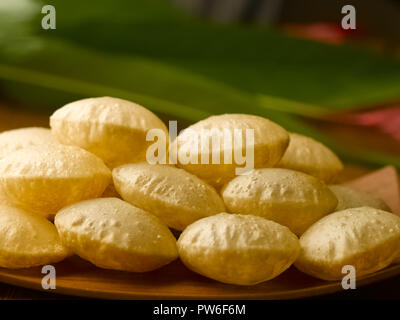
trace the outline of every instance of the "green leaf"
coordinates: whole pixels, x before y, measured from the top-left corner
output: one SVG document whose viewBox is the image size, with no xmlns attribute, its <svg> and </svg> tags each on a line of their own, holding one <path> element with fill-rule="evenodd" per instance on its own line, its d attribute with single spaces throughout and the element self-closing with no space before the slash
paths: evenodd
<svg viewBox="0 0 400 320">
<path fill-rule="evenodd" d="M 212 114 L 227 113 L 252 113 L 270 118 L 290 130 L 309 135 L 327 144 L 347 160 L 380 165 L 387 163 L 398 164 L 399 159 L 365 150 L 348 150 L 311 127 L 297 116 L 317 118 L 339 110 L 354 109 L 400 97 L 400 61 L 391 58 L 371 53 L 363 49 L 349 46 L 334 46 L 287 37 L 275 30 L 253 26 L 219 25 L 186 16 L 163 0 L 130 1 L 116 0 L 98 0 L 96 6 L 81 0 L 55 0 L 46 2 L 57 7 L 57 29 L 49 31 L 40 29 L 40 11 L 27 9 L 16 24 L 8 15 L 15 4 L 28 1 L 33 9 L 41 5 L 42 1 L 8 0 L 0 6 L 0 89 L 3 94 L 24 104 L 39 108 L 48 113 L 67 102 L 84 97 L 110 95 L 132 100 L 171 118 L 194 122 Z"/>
<path fill-rule="evenodd" d="M 178 115 L 188 120 L 196 120 L 200 118 L 209 116 L 211 114 L 182 105 L 148 96 L 127 91 L 94 83 L 50 74 L 18 67 L 3 65 L 0 64 L 0 78 L 4 80 L 8 80 L 29 85 L 70 93 L 74 95 L 91 96 L 99 96 L 106 95 L 124 98 L 133 101 L 137 101 L 146 105 L 151 105 L 153 110 L 163 113 L 167 110 L 172 115 Z"/>
<path fill-rule="evenodd" d="M 115 80 L 112 87 L 129 86 L 125 81 L 132 81 L 130 68 L 123 70 L 117 67 L 114 73 L 111 69 L 122 59 L 121 66 L 127 60 L 144 60 L 150 76 L 157 80 L 152 86 L 146 81 L 138 86 L 149 95 L 159 86 L 165 89 L 174 88 L 174 75 L 170 78 L 163 67 L 157 72 L 160 65 L 174 69 L 173 73 L 182 70 L 189 79 L 194 76 L 211 85 L 216 83 L 221 87 L 228 87 L 231 92 L 238 92 L 242 95 L 255 95 L 286 99 L 303 103 L 304 112 L 298 107 L 285 109 L 290 111 L 314 114 L 316 106 L 329 112 L 356 108 L 400 98 L 400 61 L 370 52 L 364 49 L 348 46 L 336 46 L 287 37 L 275 30 L 257 26 L 221 25 L 186 16 L 166 0 L 129 1 L 121 0 L 98 0 L 96 6 L 82 0 L 52 0 L 45 2 L 57 7 L 57 29 L 49 31 L 40 29 L 40 12 L 18 25 L 26 31 L 25 37 L 19 31 L 13 35 L 14 28 L 8 28 L 8 40 L 0 44 L 9 55 L 5 55 L 5 62 L 14 60 L 20 56 L 33 64 L 24 66 L 52 73 L 63 68 L 54 64 L 65 64 L 68 73 L 90 73 L 95 76 L 106 73 Z M 210 96 L 207 102 L 217 114 L 234 107 L 233 102 L 214 103 Z M 82 68 L 81 61 L 90 60 L 90 55 L 96 53 L 108 55 L 107 60 L 94 58 L 96 62 Z M 183 97 L 183 92 L 176 92 L 178 104 L 193 103 L 197 96 Z M 67 51 L 70 45 L 77 48 L 89 48 L 82 59 L 77 50 Z M 60 42 L 66 44 L 66 51 L 57 50 Z M 8 15 L 2 13 L 0 7 L 0 22 Z M 31 50 L 20 50 L 29 44 Z M 42 5 L 43 1 L 30 1 Z M 78 78 L 87 76 L 77 74 Z M 140 76 L 144 77 L 144 68 Z M 15 45 L 17 50 L 10 50 Z M 206 106 L 195 106 L 201 109 Z M 103 67 L 108 71 L 102 72 Z"/>
</svg>

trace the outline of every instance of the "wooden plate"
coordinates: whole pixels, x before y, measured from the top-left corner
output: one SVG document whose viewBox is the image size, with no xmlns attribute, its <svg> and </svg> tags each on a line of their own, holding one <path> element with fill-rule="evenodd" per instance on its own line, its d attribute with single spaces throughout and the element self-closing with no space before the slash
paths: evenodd
<svg viewBox="0 0 400 320">
<path fill-rule="evenodd" d="M 99 269 L 77 257 L 73 257 L 55 265 L 57 274 L 57 290 L 50 290 L 56 293 L 89 297 L 117 299 L 270 299 L 279 299 L 300 298 L 336 292 L 343 290 L 340 282 L 331 282 L 315 279 L 304 274 L 292 267 L 277 278 L 255 286 L 236 286 L 219 283 L 196 274 L 185 268 L 180 261 L 176 261 L 166 267 L 150 273 L 138 274 Z M 400 207 L 398 183 L 398 177 L 394 168 L 388 167 L 348 183 L 361 189 L 367 189 L 377 194 L 385 200 L 396 214 L 400 214 Z M 41 284 L 43 275 L 40 267 L 28 269 L 18 270 L 0 269 L 0 281 L 10 284 L 43 291 Z M 400 274 L 400 265 L 393 265 L 385 269 L 357 280 L 357 287 L 376 282 Z"/>
<path fill-rule="evenodd" d="M 55 265 L 57 273 L 57 289 L 51 291 L 55 293 L 87 297 L 117 299 L 283 299 L 300 298 L 336 292 L 343 290 L 340 282 L 329 282 L 315 279 L 299 272 L 293 267 L 274 279 L 258 285 L 245 287 L 222 284 L 196 274 L 188 270 L 178 261 L 156 271 L 143 274 L 137 274 L 99 269 L 76 257 L 74 257 Z M 41 267 L 23 270 L 0 270 L 0 281 L 10 284 L 38 290 L 43 290 L 41 286 L 41 280 L 44 275 L 41 272 Z M 357 281 L 357 287 L 379 281 L 400 274 L 400 265 L 394 265 Z"/>
</svg>

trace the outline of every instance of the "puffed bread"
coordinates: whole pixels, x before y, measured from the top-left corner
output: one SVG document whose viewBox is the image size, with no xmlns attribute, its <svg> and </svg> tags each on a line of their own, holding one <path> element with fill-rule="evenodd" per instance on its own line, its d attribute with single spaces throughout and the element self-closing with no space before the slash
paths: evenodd
<svg viewBox="0 0 400 320">
<path fill-rule="evenodd" d="M 57 143 L 57 141 L 52 135 L 50 129 L 37 127 L 32 127 L 28 128 L 23 128 L 11 130 L 0 133 L 0 160 L 13 152 L 17 151 L 26 147 L 44 144 L 51 143 Z"/>
<path fill-rule="evenodd" d="M 168 228 L 156 217 L 117 198 L 101 198 L 77 203 L 60 211 L 55 218 L 55 224 L 59 232 L 62 242 L 75 253 L 86 260 L 101 268 L 139 272 L 151 271 L 167 264 L 177 258 L 176 240 Z"/>
<path fill-rule="evenodd" d="M 147 130 L 154 129 L 159 129 L 165 133 L 165 142 L 167 145 L 169 139 L 168 130 L 162 121 L 149 110 L 135 103 L 125 100 L 109 97 L 100 97 L 76 101 L 68 104 L 56 111 L 50 118 L 50 126 L 55 137 L 63 144 L 78 146 L 93 153 L 102 159 L 111 168 L 128 163 L 138 162 L 146 160 L 146 149 L 154 142 L 146 141 Z"/>
<path fill-rule="evenodd" d="M 123 199 L 128 202 L 159 217 L 165 223 L 170 227 L 178 230 L 182 230 L 188 225 L 201 218 L 226 211 L 223 201 L 215 189 L 194 175 L 181 169 L 165 165 L 152 165 L 145 163 L 138 163 L 136 164 L 124 165 L 113 170 L 113 178 L 116 189 Z"/>
<path fill-rule="evenodd" d="M 243 140 L 242 144 L 241 154 L 246 154 L 245 148 L 254 147 L 254 168 L 273 167 L 280 159 L 287 147 L 289 142 L 289 136 L 285 129 L 265 118 L 259 116 L 244 114 L 225 114 L 210 117 L 200 121 L 187 128 L 191 131 L 184 131 L 172 142 L 172 150 L 177 147 L 178 153 L 183 148 L 189 153 L 193 154 L 198 161 L 198 164 L 185 164 L 178 160 L 178 166 L 196 175 L 210 184 L 218 188 L 236 176 L 236 168 L 244 167 L 234 162 L 234 158 L 232 155 L 232 164 L 224 163 L 224 155 L 225 149 L 223 136 L 221 139 L 220 148 L 220 164 L 212 163 L 211 155 L 212 153 L 212 143 L 209 144 L 209 149 L 205 151 L 200 148 L 202 131 L 214 129 L 222 133 L 225 130 L 229 131 L 233 137 L 234 130 L 241 130 L 243 138 L 246 136 L 246 129 L 254 129 L 254 146 L 246 145 Z M 202 163 L 202 153 L 208 154 L 209 164 Z"/>
<path fill-rule="evenodd" d="M 27 268 L 59 262 L 69 255 L 69 251 L 62 245 L 56 229 L 53 224 L 44 218 L 18 208 L 5 205 L 0 205 L 0 267 L 15 269 L 23 268 Z"/>
<path fill-rule="evenodd" d="M 291 170 L 278 168 L 266 168 L 262 169 L 254 170 L 251 174 L 237 177 L 228 183 L 221 191 L 225 204 L 229 212 L 234 213 L 258 215 L 286 226 L 297 235 L 301 235 L 308 227 L 321 218 L 335 209 L 337 205 L 337 200 L 335 196 L 321 180 L 307 174 Z"/>
<path fill-rule="evenodd" d="M 111 172 L 98 157 L 80 148 L 58 144 L 47 144 L 28 147 L 15 152 L 0 160 L 0 189 L 3 197 L 16 206 L 45 215 L 54 214 L 63 207 L 78 201 L 100 197 L 111 180 Z"/>
<path fill-rule="evenodd" d="M 290 133 L 290 140 L 289 145 L 283 156 L 275 167 L 285 168 L 303 172 L 311 175 L 328 182 L 332 180 L 343 169 L 343 165 L 339 158 L 327 147 L 321 143 L 309 137 L 295 133 Z"/>
<path fill-rule="evenodd" d="M 339 211 L 347 209 L 361 207 L 366 206 L 386 211 L 391 212 L 391 210 L 386 203 L 382 200 L 369 193 L 359 190 L 349 186 L 343 185 L 330 185 L 329 188 L 335 195 L 338 200 L 338 204 L 335 211 Z"/>
<path fill-rule="evenodd" d="M 400 217 L 388 212 L 369 207 L 359 207 L 336 212 L 325 217 L 309 228 L 300 238 L 301 252 L 295 266 L 303 272 L 315 277 L 326 280 L 338 280 L 344 277 L 342 270 L 343 266 L 350 265 L 355 268 L 357 277 L 372 273 L 384 268 L 400 255 Z"/>
<path fill-rule="evenodd" d="M 290 267 L 297 257 L 300 249 L 298 239 L 289 229 L 274 222 L 257 216 L 221 213 L 217 215 L 201 219 L 197 221 L 185 229 L 178 240 L 178 248 L 181 259 L 186 266 L 193 271 L 221 282 L 240 285 L 254 285 L 276 277 Z"/>
</svg>

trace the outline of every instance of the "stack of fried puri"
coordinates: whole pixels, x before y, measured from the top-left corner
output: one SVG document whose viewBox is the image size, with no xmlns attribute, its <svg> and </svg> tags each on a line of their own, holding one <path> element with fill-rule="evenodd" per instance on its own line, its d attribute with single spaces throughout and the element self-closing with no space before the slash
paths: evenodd
<svg viewBox="0 0 400 320">
<path fill-rule="evenodd" d="M 104 97 L 80 100 L 69 104 L 56 111 L 50 118 L 50 129 L 32 127 L 0 133 L 0 266 L 7 268 L 25 268 L 58 262 L 71 255 L 75 254 L 101 268 L 139 272 L 150 271 L 161 267 L 178 258 L 192 271 L 221 282 L 240 285 L 254 285 L 277 277 L 293 264 L 304 273 L 326 280 L 336 280 L 343 277 L 342 268 L 352 264 L 359 277 L 385 268 L 400 256 L 400 220 L 382 200 L 345 185 L 331 185 L 343 168 L 341 161 L 329 148 L 311 138 L 287 131 L 277 124 L 260 116 L 241 114 L 229 114 L 213 116 L 190 126 L 173 141 L 169 141 L 168 129 L 153 113 L 138 104 L 117 98 Z M 212 146 L 206 149 L 198 145 L 205 129 L 230 132 L 253 130 L 254 140 L 243 139 L 239 147 L 227 144 L 224 137 L 218 141 L 219 158 L 223 159 L 227 152 L 254 152 L 253 167 L 246 171 L 244 163 L 212 163 Z M 194 162 L 183 161 L 179 156 L 174 164 L 150 164 L 146 156 L 151 143 L 146 134 L 153 128 L 164 134 L 163 142 L 178 154 L 189 153 Z"/>
</svg>

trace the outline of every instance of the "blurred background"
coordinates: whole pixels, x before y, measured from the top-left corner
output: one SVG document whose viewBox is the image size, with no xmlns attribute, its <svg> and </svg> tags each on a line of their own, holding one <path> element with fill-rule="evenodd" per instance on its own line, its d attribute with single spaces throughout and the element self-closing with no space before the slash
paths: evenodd
<svg viewBox="0 0 400 320">
<path fill-rule="evenodd" d="M 134 101 L 154 111 L 165 120 L 177 120 L 181 128 L 212 114 L 229 113 L 250 113 L 265 116 L 279 123 L 289 130 L 312 136 L 330 146 L 348 165 L 350 175 L 356 175 L 362 171 L 390 164 L 400 167 L 400 0 L 355 0 L 349 1 L 327 0 L 127 0 L 57 0 L 53 1 L 27 0 L 0 0 L 0 131 L 23 126 L 48 126 L 48 117 L 54 110 L 71 101 L 87 97 L 110 95 Z M 56 8 L 56 30 L 45 30 L 41 27 L 42 7 L 48 3 Z M 356 9 L 356 30 L 342 30 L 342 6 L 352 4 Z"/>
</svg>

